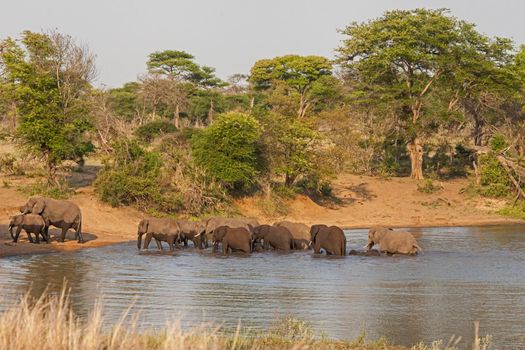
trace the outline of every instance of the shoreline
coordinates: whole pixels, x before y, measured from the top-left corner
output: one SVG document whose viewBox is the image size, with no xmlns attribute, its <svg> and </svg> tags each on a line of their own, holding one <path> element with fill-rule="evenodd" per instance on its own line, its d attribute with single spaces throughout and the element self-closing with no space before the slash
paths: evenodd
<svg viewBox="0 0 525 350">
<path fill-rule="evenodd" d="M 22 246 L 27 249 L 16 249 L 9 251 L 0 248 L 0 259 L 9 257 L 26 256 L 57 253 L 73 253 L 85 249 L 93 249 L 136 241 L 128 238 L 128 239 L 109 241 L 90 241 L 80 244 L 75 241 L 67 241 L 63 243 L 53 242 L 49 244 L 43 243 L 39 245 L 30 243 L 24 241 L 17 243 L 15 247 Z M 431 228 L 472 227 L 494 226 L 523 225 L 525 229 L 525 220 L 503 218 L 500 220 L 493 220 L 482 222 L 474 222 L 454 223 L 446 225 L 440 224 L 397 225 L 392 225 L 392 228 Z M 355 225 L 340 227 L 345 230 L 364 230 L 369 229 L 370 225 L 357 224 Z M 3 246 L 12 246 L 7 242 L 2 242 Z"/>
</svg>

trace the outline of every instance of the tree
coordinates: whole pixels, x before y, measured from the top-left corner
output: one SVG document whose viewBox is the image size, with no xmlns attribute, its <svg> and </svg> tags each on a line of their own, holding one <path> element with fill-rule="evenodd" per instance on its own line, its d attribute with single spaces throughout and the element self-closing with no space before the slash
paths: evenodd
<svg viewBox="0 0 525 350">
<path fill-rule="evenodd" d="M 448 15 L 448 11 L 443 9 L 436 10 L 417 9 L 413 10 L 398 10 L 386 12 L 381 18 L 362 23 L 353 23 L 341 32 L 348 37 L 339 49 L 338 61 L 342 65 L 347 81 L 353 81 L 355 95 L 367 98 L 373 104 L 387 106 L 396 113 L 407 138 L 407 148 L 411 161 L 411 178 L 423 179 L 423 165 L 424 139 L 435 126 L 445 121 L 448 116 L 450 102 L 455 98 L 443 92 L 452 93 L 449 82 L 455 83 L 454 77 L 464 60 L 473 59 L 469 55 L 476 51 L 477 40 L 470 41 L 477 36 L 474 26 Z"/>
<path fill-rule="evenodd" d="M 332 65 L 327 58 L 316 56 L 308 56 L 289 55 L 270 59 L 266 59 L 257 61 L 251 70 L 249 80 L 254 86 L 256 90 L 263 90 L 268 91 L 274 89 L 278 89 L 280 96 L 288 96 L 292 98 L 297 96 L 296 109 L 296 114 L 299 119 L 304 118 L 309 109 L 323 98 L 333 93 L 337 81 L 332 75 Z"/>
<path fill-rule="evenodd" d="M 87 48 L 77 45 L 71 37 L 53 32 L 47 34 L 25 31 L 22 36 L 21 47 L 15 40 L 8 38 L 2 42 L 1 63 L 4 74 L 2 78 L 12 100 L 16 103 L 19 119 L 17 134 L 21 142 L 31 153 L 44 159 L 50 183 L 56 184 L 58 180 L 56 175 L 57 167 L 65 160 L 72 160 L 82 163 L 84 155 L 92 151 L 93 146 L 85 133 L 93 128 L 86 99 L 91 90 L 90 82 L 94 79 L 96 72 L 94 64 L 94 57 Z"/>
<path fill-rule="evenodd" d="M 192 152 L 197 164 L 207 169 L 213 177 L 220 181 L 229 189 L 235 191 L 246 191 L 254 184 L 260 171 L 259 152 L 259 140 L 261 133 L 261 129 L 257 120 L 248 114 L 231 112 L 219 116 L 213 125 L 192 136 Z"/>
<path fill-rule="evenodd" d="M 320 168 L 318 160 L 316 156 L 320 145 L 321 138 L 319 134 L 312 126 L 305 122 L 292 117 L 280 115 L 275 113 L 270 113 L 262 118 L 262 122 L 264 127 L 263 139 L 264 149 L 264 156 L 269 177 L 272 178 L 276 176 L 284 177 L 285 186 L 290 187 L 294 186 L 299 177 L 318 176 Z"/>
</svg>

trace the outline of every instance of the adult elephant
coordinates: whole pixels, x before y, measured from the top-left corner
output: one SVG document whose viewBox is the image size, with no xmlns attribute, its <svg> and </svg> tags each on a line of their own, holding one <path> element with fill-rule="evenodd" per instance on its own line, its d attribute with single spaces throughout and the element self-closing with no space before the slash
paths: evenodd
<svg viewBox="0 0 525 350">
<path fill-rule="evenodd" d="M 167 242 L 171 251 L 173 251 L 179 239 L 180 229 L 177 223 L 174 219 L 166 218 L 153 218 L 146 218 L 140 221 L 138 228 L 137 246 L 140 251 L 141 246 L 142 236 L 146 233 L 143 249 L 148 249 L 151 239 L 154 238 L 159 250 L 163 250 L 161 241 Z"/>
<path fill-rule="evenodd" d="M 254 248 L 258 241 L 263 240 L 263 249 L 267 250 L 271 247 L 276 250 L 280 250 L 287 251 L 294 249 L 294 240 L 292 235 L 288 229 L 284 227 L 278 227 L 267 225 L 261 225 L 253 228 L 253 244 Z"/>
<path fill-rule="evenodd" d="M 222 243 L 222 249 L 224 254 L 226 254 L 230 251 L 241 251 L 245 253 L 251 253 L 252 233 L 247 229 L 243 227 L 232 228 L 227 226 L 220 226 L 215 229 L 212 234 L 213 236 L 214 250 L 217 248 L 219 243 Z"/>
<path fill-rule="evenodd" d="M 327 255 L 331 255 L 344 256 L 346 253 L 346 238 L 342 229 L 336 226 L 318 225 L 313 225 L 310 230 L 311 237 L 310 241 L 314 248 L 314 253 L 319 254 L 323 248 L 326 251 Z"/>
<path fill-rule="evenodd" d="M 390 228 L 380 226 L 369 228 L 368 237 L 368 245 L 365 247 L 368 252 L 375 244 L 379 245 L 379 251 L 388 254 L 394 254 L 415 255 L 418 251 L 422 252 L 422 248 L 418 244 L 416 240 L 412 234 L 408 232 L 404 232 L 394 231 Z"/>
<path fill-rule="evenodd" d="M 274 226 L 279 227 L 283 227 L 287 228 L 292 235 L 293 236 L 295 249 L 301 250 L 305 250 L 310 249 L 309 240 L 310 242 L 310 228 L 306 225 L 302 223 L 298 223 L 289 221 L 281 221 L 273 224 Z"/>
<path fill-rule="evenodd" d="M 204 233 L 206 229 L 205 223 L 198 221 L 181 220 L 177 220 L 180 230 L 180 239 L 184 246 L 188 246 L 188 240 L 192 241 L 195 247 L 197 247 L 200 249 L 207 248 L 207 241 L 206 236 L 201 234 Z"/>
<path fill-rule="evenodd" d="M 259 226 L 259 224 L 257 220 L 253 218 L 233 218 L 215 217 L 211 217 L 205 221 L 206 227 L 205 231 L 201 239 L 203 239 L 207 242 L 212 235 L 213 231 L 217 228 L 223 226 L 227 226 L 231 228 L 244 228 L 251 232 L 254 227 Z"/>
<path fill-rule="evenodd" d="M 60 238 L 60 242 L 64 242 L 66 234 L 69 229 L 75 229 L 75 238 L 77 238 L 79 243 L 85 243 L 82 234 L 82 216 L 80 208 L 75 204 L 69 201 L 63 200 L 57 200 L 45 197 L 31 197 L 24 206 L 19 209 L 24 214 L 30 213 L 40 215 L 43 219 L 46 225 L 44 231 L 45 236 L 49 237 L 48 229 L 51 225 L 59 228 L 62 230 Z"/>
</svg>

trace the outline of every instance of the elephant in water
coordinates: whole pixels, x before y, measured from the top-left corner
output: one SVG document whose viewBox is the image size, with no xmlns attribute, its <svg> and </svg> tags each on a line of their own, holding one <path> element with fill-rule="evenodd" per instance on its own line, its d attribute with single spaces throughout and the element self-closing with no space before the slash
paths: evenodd
<svg viewBox="0 0 525 350">
<path fill-rule="evenodd" d="M 278 227 L 267 225 L 261 225 L 253 228 L 253 244 L 255 248 L 257 241 L 263 240 L 263 247 L 266 251 L 271 247 L 276 250 L 281 250 L 288 251 L 294 248 L 294 240 L 292 235 L 288 229 L 284 227 Z"/>
<path fill-rule="evenodd" d="M 145 218 L 138 224 L 138 231 L 137 246 L 140 251 L 142 237 L 145 233 L 146 235 L 143 249 L 148 249 L 151 239 L 155 238 L 156 243 L 159 250 L 163 250 L 161 241 L 167 242 L 171 251 L 173 251 L 180 235 L 180 229 L 176 221 L 170 218 Z"/>
<path fill-rule="evenodd" d="M 214 250 L 218 247 L 218 243 L 222 243 L 222 249 L 224 254 L 226 254 L 230 251 L 241 251 L 245 253 L 251 253 L 252 238 L 252 234 L 245 228 L 241 227 L 233 228 L 226 226 L 220 226 L 213 231 L 213 236 Z"/>
<path fill-rule="evenodd" d="M 45 236 L 49 237 L 48 228 L 52 225 L 62 229 L 60 241 L 64 242 L 66 234 L 69 229 L 74 229 L 76 238 L 77 238 L 79 243 L 83 243 L 84 241 L 82 234 L 82 217 L 80 209 L 77 205 L 71 202 L 63 200 L 59 200 L 43 197 L 31 197 L 24 206 L 19 209 L 24 214 L 30 213 L 42 216 L 45 223 Z"/>
<path fill-rule="evenodd" d="M 310 249 L 309 240 L 310 242 L 310 228 L 306 225 L 302 223 L 297 223 L 289 221 L 281 221 L 273 224 L 274 226 L 279 227 L 283 227 L 287 228 L 292 235 L 293 236 L 295 249 L 301 250 L 305 250 Z"/>
<path fill-rule="evenodd" d="M 346 238 L 342 229 L 336 226 L 317 225 L 313 225 L 310 230 L 311 236 L 310 242 L 314 247 L 314 253 L 319 254 L 321 249 L 324 249 L 328 255 L 332 255 L 343 256 L 346 254 Z"/>
<path fill-rule="evenodd" d="M 180 229 L 180 239 L 184 246 L 188 246 L 188 240 L 193 241 L 195 247 L 202 249 L 207 247 L 207 242 L 206 235 L 203 235 L 206 229 L 206 224 L 200 221 L 178 220 L 177 223 Z"/>
<path fill-rule="evenodd" d="M 394 231 L 390 228 L 388 228 L 379 226 L 370 228 L 368 234 L 368 245 L 365 247 L 368 252 L 375 244 L 379 245 L 379 251 L 388 254 L 396 254 L 415 255 L 419 251 L 423 251 L 412 234 L 408 232 L 402 232 Z"/>
<path fill-rule="evenodd" d="M 231 228 L 246 228 L 250 233 L 253 228 L 260 225 L 257 220 L 252 218 L 232 218 L 216 217 L 212 217 L 205 221 L 206 227 L 204 234 L 204 238 L 206 242 L 212 234 L 215 229 L 221 226 L 227 226 Z"/>
<path fill-rule="evenodd" d="M 43 219 L 40 215 L 30 214 L 21 214 L 10 217 L 10 220 L 8 229 L 13 240 L 13 242 L 17 242 L 22 228 L 27 234 L 29 242 L 33 243 L 31 233 L 35 234 L 36 243 L 40 243 L 39 235 L 42 235 L 43 239 L 49 244 L 49 236 L 45 236 L 45 223 Z M 13 227 L 17 227 L 16 234 L 13 234 Z"/>
</svg>

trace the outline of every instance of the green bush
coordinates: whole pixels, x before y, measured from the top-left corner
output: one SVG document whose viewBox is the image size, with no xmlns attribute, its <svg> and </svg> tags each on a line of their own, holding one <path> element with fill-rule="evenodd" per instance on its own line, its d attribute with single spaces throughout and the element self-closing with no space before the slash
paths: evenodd
<svg viewBox="0 0 525 350">
<path fill-rule="evenodd" d="M 480 187 L 479 191 L 481 195 L 491 197 L 501 198 L 502 197 L 506 197 L 511 193 L 510 188 L 511 183 L 505 170 L 493 154 L 479 155 L 480 175 Z"/>
<path fill-rule="evenodd" d="M 50 197 L 56 199 L 66 199 L 74 194 L 74 190 L 68 186 L 67 181 L 60 181 L 54 185 L 50 185 L 48 181 L 39 181 L 32 184 L 18 187 L 17 190 L 29 196 L 41 196 Z"/>
<path fill-rule="evenodd" d="M 139 127 L 135 131 L 135 135 L 141 140 L 147 142 L 154 140 L 158 136 L 170 133 L 177 131 L 177 128 L 170 121 L 166 120 L 157 120 L 145 124 Z"/>
<path fill-rule="evenodd" d="M 426 179 L 423 185 L 418 184 L 416 189 L 420 192 L 430 194 L 434 193 L 443 189 L 443 188 L 444 187 L 439 184 L 436 185 L 431 179 Z"/>
<path fill-rule="evenodd" d="M 160 155 L 157 153 L 144 150 L 136 141 L 131 141 L 126 140 L 118 141 L 114 146 L 114 152 L 111 158 L 105 162 L 105 165 L 99 174 L 94 184 L 96 192 L 102 200 L 114 206 L 126 205 L 130 205 L 134 204 L 143 207 L 150 203 L 157 201 L 161 198 L 160 178 L 162 163 Z"/>
<path fill-rule="evenodd" d="M 525 203 L 523 202 L 519 202 L 512 206 L 508 205 L 504 207 L 497 212 L 498 214 L 514 218 L 525 220 Z"/>
<path fill-rule="evenodd" d="M 491 138 L 489 142 L 491 150 L 495 152 L 499 152 L 503 150 L 508 147 L 508 144 L 504 136 L 500 134 L 496 134 L 491 137 Z"/>
<path fill-rule="evenodd" d="M 192 138 L 192 152 L 197 164 L 205 168 L 213 177 L 221 182 L 231 191 L 248 191 L 255 183 L 260 171 L 259 146 L 258 142 L 261 135 L 261 129 L 257 120 L 251 116 L 243 113 L 230 112 L 219 116 L 213 124 L 199 133 L 194 134 Z"/>
</svg>

